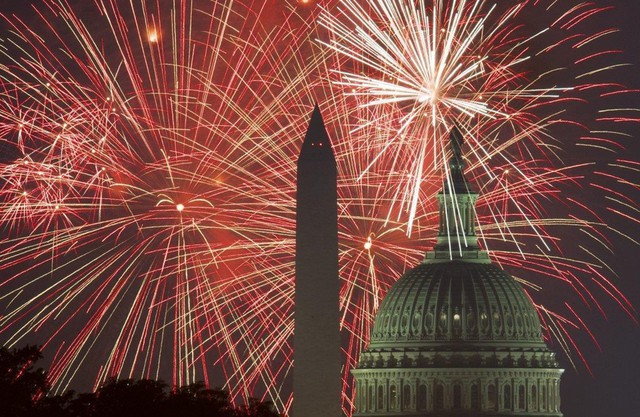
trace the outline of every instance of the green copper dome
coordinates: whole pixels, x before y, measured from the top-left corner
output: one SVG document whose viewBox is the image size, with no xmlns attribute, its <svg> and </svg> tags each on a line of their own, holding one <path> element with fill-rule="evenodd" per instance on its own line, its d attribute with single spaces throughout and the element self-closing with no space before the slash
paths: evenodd
<svg viewBox="0 0 640 417">
<path fill-rule="evenodd" d="M 543 347 L 541 325 L 536 310 L 518 283 L 501 269 L 490 263 L 472 263 L 461 261 L 430 263 L 428 260 L 408 272 L 397 281 L 384 299 L 377 314 L 370 342 L 370 349 L 418 345 L 424 348 L 428 346 L 438 347 L 452 343 L 458 345 L 464 342 L 466 347 L 473 348 L 499 345 L 505 347 L 516 344 L 520 346 Z"/>
<path fill-rule="evenodd" d="M 480 249 L 475 231 L 475 204 L 478 194 L 473 191 L 463 175 L 464 164 L 461 156 L 462 136 L 456 128 L 451 135 L 452 154 L 442 192 L 438 194 L 440 227 L 435 248 L 427 253 L 423 262 L 403 275 L 390 289 L 377 312 L 368 347 L 362 352 L 353 373 L 356 386 L 355 417 L 419 416 L 450 417 L 461 415 L 491 417 L 518 416 L 561 417 L 559 387 L 562 370 L 543 339 L 541 323 L 537 311 L 520 284 L 502 269 L 491 263 L 488 254 Z"/>
</svg>

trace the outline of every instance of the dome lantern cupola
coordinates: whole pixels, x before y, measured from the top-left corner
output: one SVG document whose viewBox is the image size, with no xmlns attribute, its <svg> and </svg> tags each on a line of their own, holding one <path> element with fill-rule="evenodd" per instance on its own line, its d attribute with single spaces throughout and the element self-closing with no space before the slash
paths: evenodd
<svg viewBox="0 0 640 417">
<path fill-rule="evenodd" d="M 562 370 L 543 339 L 541 323 L 534 305 L 522 288 L 511 276 L 491 262 L 486 252 L 480 249 L 475 232 L 475 203 L 478 197 L 465 178 L 462 151 L 463 139 L 457 127 L 450 134 L 451 156 L 442 191 L 438 195 L 440 223 L 435 249 L 427 253 L 423 262 L 403 275 L 391 288 L 381 303 L 375 319 L 368 348 L 361 353 L 358 364 L 352 372 L 356 382 L 356 417 L 391 416 L 531 416 L 560 417 L 559 383 Z"/>
<path fill-rule="evenodd" d="M 437 195 L 439 207 L 439 230 L 436 244 L 433 251 L 427 253 L 427 259 L 434 261 L 446 261 L 457 259 L 473 260 L 486 263 L 490 262 L 488 255 L 485 251 L 480 251 L 475 230 L 475 204 L 479 195 L 473 190 L 464 175 L 464 162 L 461 149 L 463 144 L 463 138 L 458 128 L 455 125 L 450 134 L 451 156 L 442 190 Z"/>
</svg>

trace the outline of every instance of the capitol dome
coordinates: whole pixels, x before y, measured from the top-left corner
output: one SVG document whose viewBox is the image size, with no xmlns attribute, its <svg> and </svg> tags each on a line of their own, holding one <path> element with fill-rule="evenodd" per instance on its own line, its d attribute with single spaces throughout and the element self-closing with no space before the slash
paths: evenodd
<svg viewBox="0 0 640 417">
<path fill-rule="evenodd" d="M 440 210 L 440 229 L 435 249 L 427 254 L 423 262 L 403 275 L 388 292 L 378 310 L 367 349 L 361 353 L 357 367 L 352 371 L 356 385 L 356 417 L 372 416 L 562 416 L 560 411 L 559 385 L 561 373 L 553 352 L 544 344 L 538 312 L 520 285 L 505 271 L 491 263 L 487 253 L 479 248 L 474 226 L 476 193 L 472 191 L 464 177 L 461 153 L 462 137 L 455 128 L 451 134 L 452 154 L 448 178 L 438 198 Z"/>
<path fill-rule="evenodd" d="M 402 348 L 414 345 L 423 348 L 430 346 L 438 350 L 451 341 L 460 349 L 485 349 L 489 347 L 520 348 L 525 344 L 531 349 L 547 349 L 542 338 L 540 322 L 536 310 L 518 283 L 501 269 L 490 263 L 473 263 L 461 261 L 453 261 L 444 263 L 423 263 L 408 272 L 396 282 L 383 301 L 376 316 L 369 349 Z"/>
</svg>

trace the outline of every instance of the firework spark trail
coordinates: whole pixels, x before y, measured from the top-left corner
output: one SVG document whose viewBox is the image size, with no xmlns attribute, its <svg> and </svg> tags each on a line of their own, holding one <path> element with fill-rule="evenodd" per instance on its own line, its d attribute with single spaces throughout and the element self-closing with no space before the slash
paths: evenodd
<svg viewBox="0 0 640 417">
<path fill-rule="evenodd" d="M 137 5 L 96 0 L 93 15 L 68 2 L 47 1 L 38 11 L 39 33 L 30 22 L 4 17 L 14 32 L 2 46 L 4 66 L 0 67 L 0 136 L 13 152 L 0 161 L 1 270 L 11 277 L 1 284 L 0 332 L 5 343 L 14 345 L 37 336 L 54 355 L 50 373 L 59 392 L 89 373 L 96 386 L 111 376 L 159 378 L 170 374 L 175 385 L 202 379 L 212 385 L 226 384 L 236 402 L 253 395 L 272 399 L 281 410 L 290 405 L 295 191 L 295 162 L 312 103 L 319 100 L 336 151 L 339 167 L 340 250 L 342 327 L 345 335 L 344 407 L 351 414 L 353 393 L 349 371 L 365 344 L 380 300 L 399 275 L 419 261 L 437 229 L 433 195 L 441 188 L 448 130 L 456 120 L 470 143 L 465 147 L 468 176 L 481 193 L 477 212 L 482 245 L 525 286 L 542 313 L 548 334 L 556 336 L 560 345 L 582 357 L 573 335 L 585 330 L 579 308 L 601 308 L 600 297 L 612 298 L 633 317 L 633 305 L 616 288 L 601 254 L 611 246 L 611 231 L 601 215 L 580 202 L 559 215 L 545 210 L 549 203 L 562 207 L 562 189 L 584 183 L 585 162 L 563 166 L 558 157 L 568 145 L 554 137 L 555 125 L 581 125 L 565 118 L 562 108 L 582 102 L 581 91 L 598 91 L 602 97 L 624 93 L 624 87 L 603 81 L 597 58 L 617 53 L 586 51 L 614 29 L 586 35 L 571 30 L 600 9 L 583 5 L 568 10 L 553 2 L 520 2 L 504 10 L 482 1 L 424 2 L 416 9 L 401 1 L 375 1 L 368 10 L 350 0 L 325 3 L 324 8 L 276 9 L 263 2 L 178 2 L 170 10 L 156 1 Z M 634 221 L 637 205 L 627 192 L 638 163 L 621 159 L 594 173 L 593 186 L 605 196 L 609 213 Z M 571 67 L 586 83 L 559 88 L 543 81 L 558 71 L 546 66 L 543 73 L 523 74 L 519 68 L 563 46 L 585 50 Z M 614 121 L 633 122 L 633 111 L 605 109 L 580 144 L 613 150 L 620 146 L 617 133 L 599 125 Z M 551 311 L 545 300 L 545 288 L 562 284 L 578 299 Z M 520 15 L 547 7 L 555 26 L 524 30 Z M 577 229 L 585 237 L 580 255 L 564 256 L 566 229 Z M 562 43 L 551 31 L 563 27 Z"/>
<path fill-rule="evenodd" d="M 407 188 L 402 207 L 409 212 L 409 234 L 418 206 L 421 183 L 424 177 L 441 170 L 447 147 L 441 140 L 455 123 L 460 123 L 466 136 L 474 138 L 473 157 L 487 172 L 491 171 L 487 161 L 496 156 L 503 158 L 517 170 L 517 164 L 503 152 L 493 151 L 492 130 L 503 130 L 504 124 L 519 125 L 515 136 L 522 135 L 521 142 L 532 136 L 533 147 L 539 136 L 537 132 L 546 128 L 549 122 L 527 120 L 528 108 L 553 101 L 574 87 L 543 87 L 543 83 L 526 83 L 523 75 L 516 71 L 531 58 L 527 53 L 533 40 L 549 29 L 543 29 L 525 38 L 510 37 L 516 28 L 513 22 L 526 8 L 527 2 L 519 3 L 500 14 L 485 1 L 421 2 L 415 6 L 410 2 L 391 0 L 377 0 L 362 6 L 357 1 L 345 0 L 338 9 L 339 14 L 346 16 L 344 20 L 336 19 L 329 11 L 321 14 L 320 24 L 332 33 L 329 41 L 320 41 L 323 45 L 359 65 L 350 71 L 338 69 L 334 71 L 338 78 L 335 83 L 351 90 L 348 94 L 367 98 L 362 106 L 382 106 L 392 103 L 403 104 L 405 111 L 396 129 L 378 155 L 364 171 L 371 169 L 376 160 L 409 144 L 420 153 L 412 158 L 395 158 L 401 168 L 411 172 L 408 182 L 399 186 Z M 483 129 L 478 133 L 472 124 L 479 124 Z M 429 149 L 433 157 L 426 158 Z"/>
</svg>

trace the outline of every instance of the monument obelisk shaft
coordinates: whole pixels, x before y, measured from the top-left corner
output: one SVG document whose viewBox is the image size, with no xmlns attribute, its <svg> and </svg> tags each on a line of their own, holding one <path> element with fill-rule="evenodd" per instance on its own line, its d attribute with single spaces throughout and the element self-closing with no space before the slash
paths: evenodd
<svg viewBox="0 0 640 417">
<path fill-rule="evenodd" d="M 339 321 L 338 231 L 337 226 L 337 169 L 334 153 L 317 104 L 313 112 L 298 161 L 297 183 L 295 304 L 294 367 L 292 417 L 341 417 L 341 351 Z"/>
</svg>

